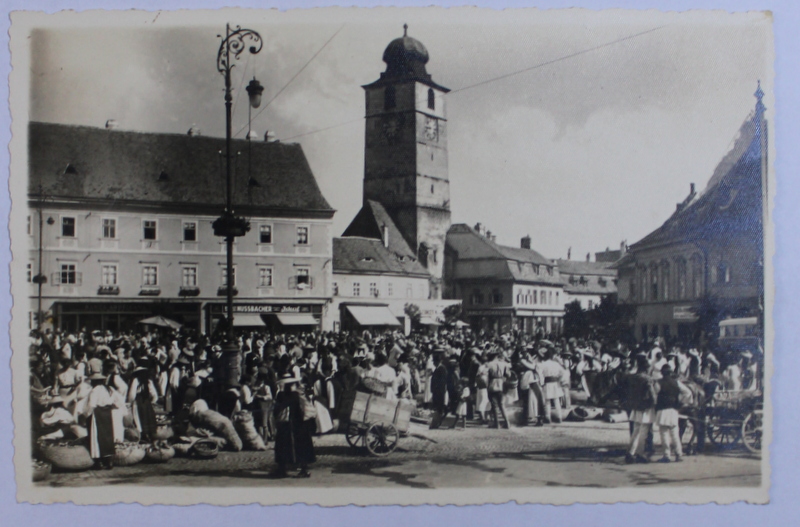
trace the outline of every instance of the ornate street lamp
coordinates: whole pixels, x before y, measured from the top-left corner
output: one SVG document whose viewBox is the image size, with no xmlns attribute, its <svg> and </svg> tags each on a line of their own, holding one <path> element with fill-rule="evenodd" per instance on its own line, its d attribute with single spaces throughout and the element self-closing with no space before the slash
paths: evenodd
<svg viewBox="0 0 800 527">
<path fill-rule="evenodd" d="M 225 83 L 226 131 L 226 206 L 222 216 L 213 222 L 214 235 L 226 238 L 226 272 L 227 282 L 226 286 L 227 306 L 227 341 L 223 347 L 227 360 L 227 381 L 238 381 L 241 365 L 241 359 L 238 347 L 234 340 L 233 323 L 233 243 L 235 238 L 243 236 L 250 230 L 250 225 L 246 218 L 235 216 L 232 203 L 232 163 L 231 152 L 232 130 L 232 102 L 231 71 L 235 65 L 231 62 L 233 58 L 239 60 L 241 53 L 247 49 L 252 55 L 261 52 L 263 44 L 260 34 L 250 29 L 243 29 L 238 25 L 232 32 L 230 25 L 226 25 L 226 34 L 220 45 L 217 58 L 217 69 L 223 75 Z M 259 106 L 263 87 L 254 79 L 247 88 L 251 105 Z"/>
</svg>

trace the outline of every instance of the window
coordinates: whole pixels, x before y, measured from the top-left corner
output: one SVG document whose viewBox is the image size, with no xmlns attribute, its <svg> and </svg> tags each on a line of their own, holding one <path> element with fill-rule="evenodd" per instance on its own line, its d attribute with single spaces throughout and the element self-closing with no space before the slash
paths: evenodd
<svg viewBox="0 0 800 527">
<path fill-rule="evenodd" d="M 33 275 L 32 276 L 33 266 L 33 262 L 28 262 L 26 268 L 26 281 L 31 284 Z"/>
<path fill-rule="evenodd" d="M 692 272 L 693 294 L 694 298 L 700 298 L 703 293 L 703 266 L 702 261 L 699 255 L 694 255 L 692 258 Z"/>
<path fill-rule="evenodd" d="M 332 285 L 333 292 L 333 296 L 338 296 L 339 294 L 339 286 L 337 282 L 333 282 Z"/>
<path fill-rule="evenodd" d="M 308 240 L 309 228 L 304 226 L 302 227 L 297 227 L 297 245 L 308 245 Z"/>
<path fill-rule="evenodd" d="M 556 292 L 556 305 L 558 305 L 560 301 L 559 298 L 560 295 L 559 292 Z"/>
<path fill-rule="evenodd" d="M 593 307 L 593 300 L 589 299 L 587 302 L 587 306 L 590 311 Z"/>
<path fill-rule="evenodd" d="M 533 292 L 533 304 L 538 304 L 538 292 L 539 291 L 535 290 Z"/>
<path fill-rule="evenodd" d="M 677 295 L 679 299 L 685 299 L 687 296 L 687 264 L 686 260 L 680 259 L 677 264 L 677 271 L 678 275 L 677 286 Z"/>
<path fill-rule="evenodd" d="M 118 285 L 118 266 L 115 264 L 103 264 L 101 267 L 101 286 L 113 286 Z"/>
<path fill-rule="evenodd" d="M 406 298 L 412 298 L 413 296 L 413 289 L 411 285 L 408 285 L 406 288 Z"/>
<path fill-rule="evenodd" d="M 62 237 L 75 237 L 75 229 L 76 221 L 74 217 L 62 217 L 62 226 L 61 233 Z"/>
<path fill-rule="evenodd" d="M 712 282 L 729 283 L 731 282 L 731 273 L 730 266 L 723 262 L 720 262 L 716 270 L 716 274 L 712 268 Z"/>
<path fill-rule="evenodd" d="M 310 286 L 310 277 L 308 268 L 297 268 L 297 282 L 298 286 Z"/>
<path fill-rule="evenodd" d="M 259 267 L 259 287 L 273 287 L 273 267 Z"/>
<path fill-rule="evenodd" d="M 393 295 L 393 283 L 391 282 L 390 281 L 387 285 L 387 293 L 389 297 L 392 297 Z"/>
<path fill-rule="evenodd" d="M 60 284 L 77 284 L 77 279 L 76 264 L 72 263 L 62 263 L 60 266 Z"/>
<path fill-rule="evenodd" d="M 662 263 L 662 292 L 663 300 L 668 301 L 670 298 L 670 268 L 669 263 Z"/>
<path fill-rule="evenodd" d="M 651 292 L 650 298 L 651 297 L 652 301 L 657 301 L 659 298 L 659 284 L 658 269 L 654 266 L 650 268 Z"/>
<path fill-rule="evenodd" d="M 260 225 L 259 230 L 259 243 L 264 244 L 272 244 L 272 225 Z"/>
<path fill-rule="evenodd" d="M 373 282 L 369 284 L 369 295 L 373 297 L 378 297 L 379 295 L 377 285 L 378 284 Z"/>
<path fill-rule="evenodd" d="M 360 295 L 360 283 L 358 282 L 354 282 L 353 285 L 353 296 L 355 297 L 359 297 Z"/>
<path fill-rule="evenodd" d="M 197 266 L 184 266 L 182 269 L 182 287 L 197 287 L 197 278 L 198 270 Z"/>
<path fill-rule="evenodd" d="M 396 92 L 394 86 L 387 86 L 384 93 L 384 110 L 388 110 L 392 109 L 396 107 Z"/>
<path fill-rule="evenodd" d="M 102 237 L 106 239 L 116 239 L 116 219 L 104 218 L 102 221 Z"/>
<path fill-rule="evenodd" d="M 495 304 L 499 304 L 503 303 L 503 295 L 500 291 L 499 289 L 493 289 L 492 294 L 492 303 Z"/>
<path fill-rule="evenodd" d="M 157 222 L 154 220 L 143 220 L 143 240 L 157 240 Z"/>
<path fill-rule="evenodd" d="M 31 215 L 28 215 L 27 218 L 27 233 L 28 235 L 32 235 L 32 219 Z"/>
<path fill-rule="evenodd" d="M 222 272 L 221 277 L 221 287 L 225 288 L 228 286 L 227 275 L 227 266 L 222 266 L 221 271 Z M 232 274 L 232 287 L 236 287 L 237 280 L 236 273 L 236 268 L 235 266 L 231 268 Z"/>
<path fill-rule="evenodd" d="M 427 107 L 432 110 L 435 110 L 435 94 L 433 89 L 429 88 L 428 90 L 427 97 Z"/>
<path fill-rule="evenodd" d="M 183 241 L 189 242 L 193 242 L 197 241 L 197 222 L 183 222 Z"/>
<path fill-rule="evenodd" d="M 154 265 L 145 265 L 142 269 L 142 286 L 158 286 L 158 267 Z"/>
</svg>

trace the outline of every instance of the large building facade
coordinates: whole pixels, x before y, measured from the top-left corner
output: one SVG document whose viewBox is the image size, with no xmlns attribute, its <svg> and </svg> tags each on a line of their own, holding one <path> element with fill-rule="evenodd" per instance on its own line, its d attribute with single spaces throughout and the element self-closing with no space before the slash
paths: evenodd
<svg viewBox="0 0 800 527">
<path fill-rule="evenodd" d="M 676 206 L 676 211 L 663 225 L 630 247 L 628 254 L 615 264 L 619 272 L 619 302 L 635 306 L 636 314 L 632 323 L 636 338 L 642 340 L 658 336 L 686 341 L 700 338 L 695 323 L 704 305 L 713 309 L 717 317 L 759 316 L 763 315 L 764 271 L 764 244 L 763 230 L 766 198 L 767 130 L 762 100 L 763 94 L 759 86 L 755 109 L 743 124 L 731 150 L 720 162 L 705 189 L 698 193 L 693 185 L 687 198 Z"/>
<path fill-rule="evenodd" d="M 483 230 L 479 223 L 474 229 L 464 224 L 454 224 L 449 231 L 447 238 L 447 254 L 445 270 L 446 298 L 462 300 L 464 316 L 473 329 L 502 333 L 514 329 L 527 333 L 541 332 L 548 333 L 558 333 L 562 332 L 565 295 L 557 264 L 531 249 L 531 240 L 528 236 L 521 240 L 521 248 L 498 245 L 490 234 Z"/>
<path fill-rule="evenodd" d="M 224 148 L 224 140 L 196 135 L 156 134 L 33 122 L 29 127 L 29 268 L 31 325 L 35 327 L 35 313 L 43 312 L 42 323 L 72 330 L 80 328 L 123 330 L 152 315 L 162 315 L 199 330 L 213 331 L 225 314 L 226 264 L 224 239 L 213 236 L 212 222 L 223 212 L 225 189 L 218 152 Z M 288 329 L 320 327 L 331 294 L 332 220 L 334 212 L 322 195 L 299 144 L 235 141 L 234 147 L 250 158 L 251 173 L 239 169 L 235 175 L 233 200 L 237 213 L 250 219 L 251 231 L 234 242 L 235 325 Z"/>
<path fill-rule="evenodd" d="M 405 28 L 404 36 L 391 41 L 382 55 L 387 68 L 375 82 L 364 86 L 366 106 L 364 204 L 371 200 L 382 205 L 419 262 L 430 274 L 430 297 L 441 298 L 445 240 L 450 223 L 450 197 L 447 152 L 447 127 L 445 96 L 449 90 L 433 81 L 425 66 L 429 59 L 428 51 L 422 43 L 408 36 Z M 365 234 L 357 218 L 343 236 L 360 236 Z"/>
</svg>

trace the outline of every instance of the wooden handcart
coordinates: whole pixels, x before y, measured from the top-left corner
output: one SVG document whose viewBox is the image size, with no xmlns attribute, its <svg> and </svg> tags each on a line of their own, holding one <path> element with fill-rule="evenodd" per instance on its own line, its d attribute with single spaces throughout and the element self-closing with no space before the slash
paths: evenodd
<svg viewBox="0 0 800 527">
<path fill-rule="evenodd" d="M 390 400 L 382 396 L 360 392 L 356 392 L 350 413 L 350 420 L 345 432 L 346 440 L 351 447 L 358 450 L 364 449 L 374 456 L 386 456 L 395 450 L 398 444 L 400 435 L 408 432 L 414 404 L 406 400 Z"/>
<path fill-rule="evenodd" d="M 763 394 L 759 391 L 736 390 L 738 391 L 721 391 L 714 394 L 712 403 L 707 410 L 707 434 L 712 443 L 723 448 L 728 448 L 738 445 L 740 441 L 750 452 L 757 453 L 761 451 L 763 420 Z"/>
</svg>

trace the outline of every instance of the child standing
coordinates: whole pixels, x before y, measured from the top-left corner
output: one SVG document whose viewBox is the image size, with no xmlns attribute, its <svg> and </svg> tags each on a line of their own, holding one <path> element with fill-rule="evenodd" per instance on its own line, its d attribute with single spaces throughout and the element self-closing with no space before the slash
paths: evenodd
<svg viewBox="0 0 800 527">
<path fill-rule="evenodd" d="M 459 384 L 459 399 L 458 399 L 455 411 L 455 419 L 451 428 L 455 429 L 460 418 L 462 425 L 462 429 L 466 429 L 467 403 L 471 394 L 467 378 L 462 378 Z"/>
</svg>

